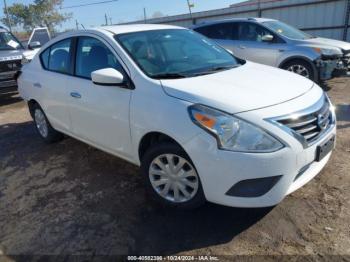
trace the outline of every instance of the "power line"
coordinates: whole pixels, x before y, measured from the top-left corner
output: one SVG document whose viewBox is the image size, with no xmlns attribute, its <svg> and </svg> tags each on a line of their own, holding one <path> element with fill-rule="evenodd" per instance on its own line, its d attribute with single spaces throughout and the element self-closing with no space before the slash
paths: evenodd
<svg viewBox="0 0 350 262">
<path fill-rule="evenodd" d="M 88 6 L 95 5 L 104 4 L 119 1 L 117 0 L 106 0 L 108 1 L 103 1 L 90 3 L 77 5 L 62 7 L 59 9 L 66 9 L 75 8 Z"/>
</svg>

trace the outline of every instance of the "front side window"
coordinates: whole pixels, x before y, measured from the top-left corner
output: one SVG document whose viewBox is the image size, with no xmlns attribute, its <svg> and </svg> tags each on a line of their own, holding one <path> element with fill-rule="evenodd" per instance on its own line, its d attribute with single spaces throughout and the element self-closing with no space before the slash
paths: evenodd
<svg viewBox="0 0 350 262">
<path fill-rule="evenodd" d="M 262 23 L 264 24 L 264 25 L 276 33 L 282 35 L 291 39 L 302 40 L 313 38 L 314 37 L 298 29 L 286 24 L 279 21 L 267 21 Z"/>
<path fill-rule="evenodd" d="M 54 44 L 43 52 L 42 52 L 40 56 L 42 63 L 43 67 L 48 70 L 56 72 L 63 73 L 67 74 L 70 73 L 71 65 L 70 56 L 71 58 L 71 39 L 66 39 Z"/>
<path fill-rule="evenodd" d="M 184 29 L 166 29 L 164 30 L 157 30 L 129 33 L 115 36 L 115 38 L 144 72 L 150 77 L 159 79 L 164 78 L 176 78 L 189 77 L 204 74 L 214 73 L 214 72 L 231 68 L 240 65 L 237 59 L 225 50 L 206 38 L 192 31 Z"/>
<path fill-rule="evenodd" d="M 0 51 L 15 50 L 22 49 L 23 47 L 21 43 L 9 32 L 0 32 Z"/>
<path fill-rule="evenodd" d="M 266 35 L 271 35 L 271 32 L 259 25 L 254 23 L 250 23 L 242 22 L 244 23 L 240 23 L 238 27 L 238 36 L 239 40 L 244 41 L 250 41 L 259 42 L 263 42 L 262 38 Z"/>
<path fill-rule="evenodd" d="M 76 62 L 75 75 L 81 77 L 90 79 L 92 72 L 100 69 L 109 68 L 114 68 L 122 73 L 123 71 L 122 67 L 112 52 L 100 41 L 94 38 L 90 37 L 80 37 L 78 41 L 76 57 Z"/>
</svg>

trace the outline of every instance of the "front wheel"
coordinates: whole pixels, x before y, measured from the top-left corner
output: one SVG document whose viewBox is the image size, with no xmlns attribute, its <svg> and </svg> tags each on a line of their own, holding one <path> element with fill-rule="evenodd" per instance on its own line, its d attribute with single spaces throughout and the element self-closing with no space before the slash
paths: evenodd
<svg viewBox="0 0 350 262">
<path fill-rule="evenodd" d="M 152 198 L 161 203 L 169 206 L 188 209 L 198 207 L 205 203 L 205 199 L 199 176 L 191 160 L 182 148 L 175 144 L 171 143 L 164 143 L 154 146 L 148 150 L 142 160 L 141 169 L 142 174 L 145 180 L 148 191 Z"/>
<path fill-rule="evenodd" d="M 305 77 L 313 81 L 316 81 L 317 79 L 315 77 L 314 71 L 312 65 L 309 65 L 311 64 L 307 62 L 302 60 L 293 60 L 284 64 L 282 68 L 288 71 L 293 72 L 300 75 Z"/>
</svg>

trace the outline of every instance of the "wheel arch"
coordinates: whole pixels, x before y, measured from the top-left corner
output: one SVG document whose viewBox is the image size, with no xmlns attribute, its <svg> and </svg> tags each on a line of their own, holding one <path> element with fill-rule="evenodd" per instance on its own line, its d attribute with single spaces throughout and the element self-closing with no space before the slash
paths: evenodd
<svg viewBox="0 0 350 262">
<path fill-rule="evenodd" d="M 175 139 L 168 135 L 164 133 L 156 131 L 152 131 L 154 132 L 149 132 L 143 135 L 138 145 L 138 155 L 140 162 L 141 162 L 144 155 L 150 147 L 154 145 L 156 143 L 166 142 L 170 142 L 175 144 L 180 147 L 185 151 L 181 144 L 175 140 Z"/>
<path fill-rule="evenodd" d="M 27 100 L 29 101 L 27 102 L 29 110 L 31 117 L 35 116 L 34 115 L 33 108 L 34 110 L 34 105 L 39 105 L 40 107 L 40 104 L 34 99 L 29 99 L 31 100 Z"/>
<path fill-rule="evenodd" d="M 288 57 L 281 61 L 279 65 L 278 64 L 278 68 L 283 69 L 284 66 L 288 63 L 295 60 L 301 60 L 307 63 L 312 67 L 315 80 L 316 81 L 318 80 L 319 76 L 317 68 L 314 62 L 314 61 L 307 57 L 303 56 L 290 56 L 292 57 Z"/>
</svg>

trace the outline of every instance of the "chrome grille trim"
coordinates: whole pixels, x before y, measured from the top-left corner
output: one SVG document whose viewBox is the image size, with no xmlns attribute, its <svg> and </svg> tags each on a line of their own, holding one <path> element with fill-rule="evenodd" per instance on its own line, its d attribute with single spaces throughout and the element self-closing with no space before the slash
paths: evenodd
<svg viewBox="0 0 350 262">
<path fill-rule="evenodd" d="M 335 121 L 336 121 L 334 112 L 332 110 L 330 101 L 324 93 L 321 98 L 315 104 L 308 108 L 304 110 L 286 115 L 281 116 L 267 119 L 266 120 L 276 125 L 290 134 L 294 137 L 306 148 L 312 145 L 318 141 L 326 135 L 335 125 Z"/>
</svg>

